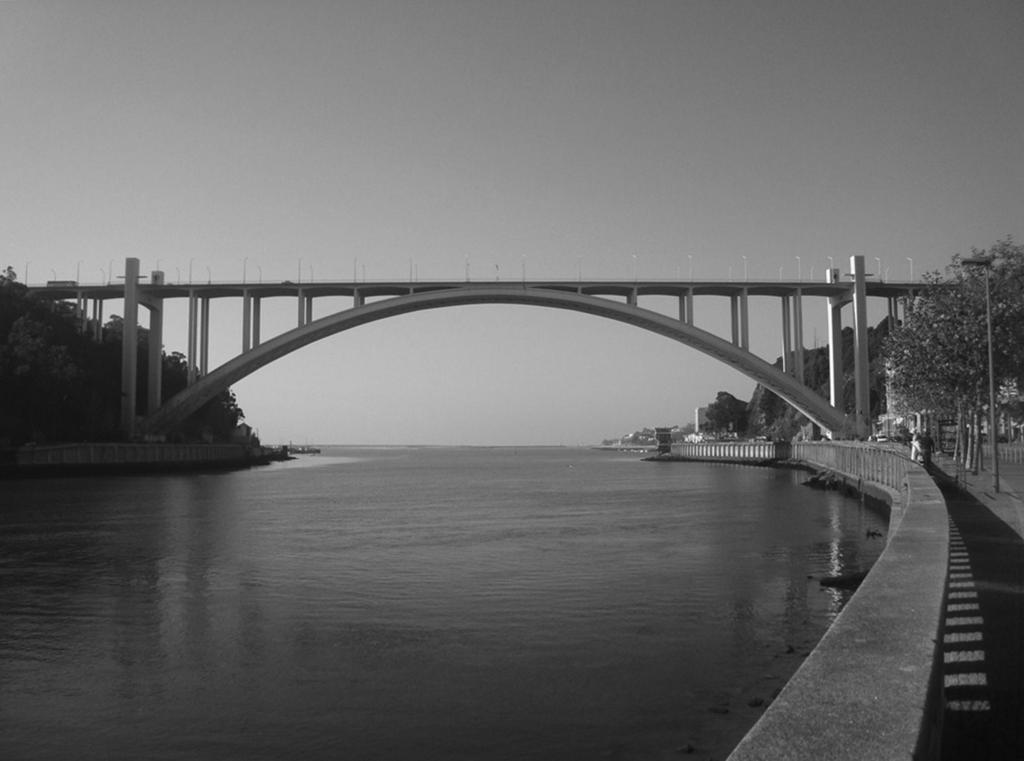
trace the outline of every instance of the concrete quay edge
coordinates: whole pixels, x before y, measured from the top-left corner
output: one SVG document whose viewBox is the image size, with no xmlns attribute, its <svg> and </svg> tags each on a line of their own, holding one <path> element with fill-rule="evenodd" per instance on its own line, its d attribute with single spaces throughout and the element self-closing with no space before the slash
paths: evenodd
<svg viewBox="0 0 1024 761">
<path fill-rule="evenodd" d="M 860 482 L 862 487 L 890 500 L 892 511 L 887 546 L 855 594 L 815 648 L 766 711 L 728 757 L 729 761 L 786 760 L 923 759 L 937 757 L 941 733 L 942 705 L 939 660 L 948 559 L 948 517 L 943 495 L 922 467 L 909 468 L 902 493 L 877 484 Z M 860 481 L 855 474 L 843 474 L 853 482 Z"/>
</svg>

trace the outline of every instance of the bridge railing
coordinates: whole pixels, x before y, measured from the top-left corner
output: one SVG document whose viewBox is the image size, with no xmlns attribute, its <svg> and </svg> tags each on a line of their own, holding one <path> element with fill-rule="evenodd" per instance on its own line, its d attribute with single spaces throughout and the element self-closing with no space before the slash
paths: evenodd
<svg viewBox="0 0 1024 761">
<path fill-rule="evenodd" d="M 890 499 L 892 510 L 886 547 L 856 593 L 766 712 L 729 756 L 729 761 L 775 758 L 843 761 L 868 758 L 938 758 L 941 735 L 941 649 L 946 576 L 948 567 L 948 517 L 943 496 L 922 466 L 912 462 L 902 448 L 843 442 L 794 442 L 792 458 L 833 471 L 852 481 L 886 487 L 878 491 Z"/>
</svg>

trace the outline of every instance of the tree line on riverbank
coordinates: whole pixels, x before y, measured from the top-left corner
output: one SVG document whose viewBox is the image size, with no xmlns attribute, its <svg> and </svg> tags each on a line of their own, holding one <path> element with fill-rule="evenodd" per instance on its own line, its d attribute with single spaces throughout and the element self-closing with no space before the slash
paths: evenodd
<svg viewBox="0 0 1024 761">
<path fill-rule="evenodd" d="M 121 366 L 122 320 L 115 315 L 103 326 L 101 342 L 79 332 L 81 321 L 72 305 L 65 302 L 36 299 L 17 280 L 16 273 L 9 267 L 0 273 L 0 382 L 4 409 L 0 419 L 0 446 L 16 446 L 26 443 L 100 441 L 117 440 L 120 436 Z M 230 389 L 219 395 L 184 422 L 173 435 L 181 441 L 227 441 L 244 414 Z M 162 353 L 162 396 L 164 401 L 186 387 L 187 381 L 187 360 L 180 352 Z M 138 414 L 143 414 L 148 382 L 148 330 L 139 329 Z"/>
</svg>

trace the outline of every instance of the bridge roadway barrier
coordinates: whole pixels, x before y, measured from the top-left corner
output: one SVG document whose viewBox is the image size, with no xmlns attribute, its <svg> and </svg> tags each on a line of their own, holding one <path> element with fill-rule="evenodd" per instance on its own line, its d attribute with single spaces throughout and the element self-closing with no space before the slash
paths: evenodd
<svg viewBox="0 0 1024 761">
<path fill-rule="evenodd" d="M 18 475 L 134 471 L 150 471 L 242 467 L 264 460 L 262 448 L 252 448 L 238 444 L 188 444 L 103 442 L 91 443 L 26 446 L 18 448 L 14 455 L 13 469 L 6 469 Z"/>
<path fill-rule="evenodd" d="M 941 649 L 945 590 L 948 564 L 948 515 L 943 496 L 924 468 L 909 459 L 906 447 L 845 442 L 712 442 L 673 445 L 671 459 L 753 463 L 780 462 L 830 471 L 848 485 L 885 501 L 891 509 L 886 547 L 857 591 L 815 648 L 758 721 L 729 756 L 729 761 L 924 759 L 939 758 L 943 710 Z"/>
</svg>

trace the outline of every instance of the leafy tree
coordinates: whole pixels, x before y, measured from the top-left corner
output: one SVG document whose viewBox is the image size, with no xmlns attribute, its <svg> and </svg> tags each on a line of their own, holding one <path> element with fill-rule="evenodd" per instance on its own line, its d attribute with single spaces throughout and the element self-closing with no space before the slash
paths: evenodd
<svg viewBox="0 0 1024 761">
<path fill-rule="evenodd" d="M 714 402 L 709 405 L 706 410 L 707 422 L 707 428 L 711 431 L 718 434 L 729 432 L 739 435 L 745 433 L 747 428 L 747 402 L 738 399 L 729 392 L 719 391 Z"/>
<path fill-rule="evenodd" d="M 958 254 L 943 273 L 929 273 L 925 279 L 932 287 L 922 292 L 908 307 L 906 320 L 891 336 L 886 345 L 886 361 L 897 406 L 907 411 L 929 411 L 958 418 L 961 436 L 970 430 L 970 438 L 961 442 L 960 455 L 976 468 L 977 437 L 983 413 L 988 404 L 988 347 L 986 301 L 986 272 L 984 268 L 965 265 Z M 991 301 L 993 363 L 996 386 L 1019 384 L 1024 373 L 1024 249 L 1008 238 L 986 251 L 972 248 L 972 257 L 991 258 L 988 272 Z"/>
</svg>

